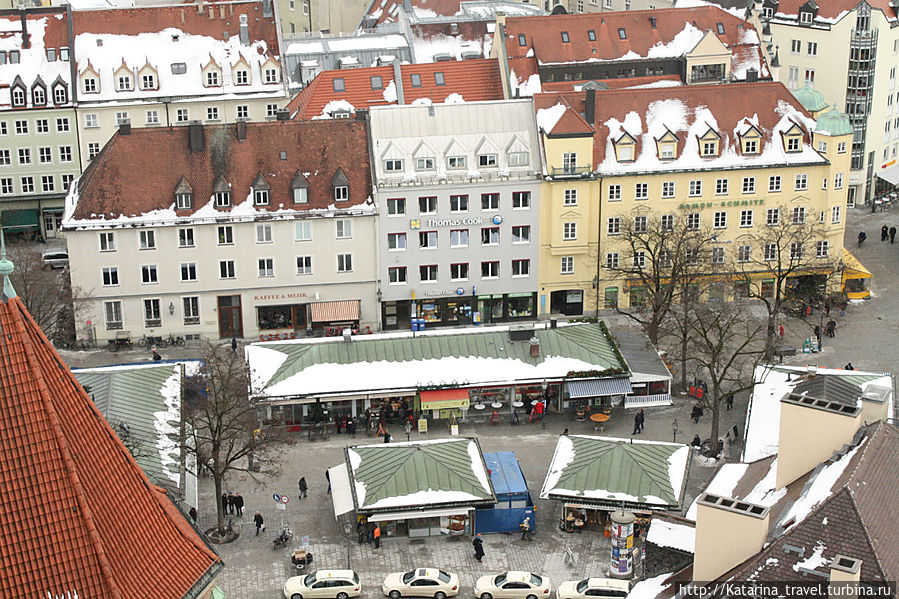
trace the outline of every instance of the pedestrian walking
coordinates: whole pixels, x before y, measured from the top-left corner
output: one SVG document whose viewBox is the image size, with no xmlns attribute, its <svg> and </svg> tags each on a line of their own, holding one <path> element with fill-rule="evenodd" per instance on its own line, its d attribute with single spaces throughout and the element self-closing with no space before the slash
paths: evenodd
<svg viewBox="0 0 899 599">
<path fill-rule="evenodd" d="M 860 231 L 858 235 L 858 247 L 861 247 L 864 242 L 866 239 L 866 234 L 864 231 Z"/>
<path fill-rule="evenodd" d="M 639 428 L 638 432 L 641 433 L 643 432 L 645 420 L 645 415 L 643 409 L 640 409 L 637 415 L 638 415 L 639 419 Z"/>
<path fill-rule="evenodd" d="M 543 401 L 538 401 L 535 407 L 536 411 L 537 419 L 538 421 L 542 421 L 544 414 L 545 409 L 545 405 Z"/>
<path fill-rule="evenodd" d="M 228 511 L 229 514 L 232 515 L 235 513 L 235 504 L 233 492 L 229 492 L 227 497 Z"/>
<path fill-rule="evenodd" d="M 404 429 L 408 442 L 410 439 L 412 429 L 412 425 L 411 424 L 408 420 L 405 422 Z"/>
<path fill-rule="evenodd" d="M 307 496 L 308 486 L 306 481 L 304 477 L 301 477 L 298 482 L 299 494 L 299 499 L 301 500 Z"/>
<path fill-rule="evenodd" d="M 257 511 L 254 516 L 253 520 L 256 527 L 256 536 L 260 535 L 259 534 L 260 530 L 265 530 L 265 526 L 263 516 Z"/>
<path fill-rule="evenodd" d="M 831 338 L 835 337 L 835 333 L 836 321 L 834 320 L 829 320 L 826 325 L 825 329 L 825 333 Z"/>
<path fill-rule="evenodd" d="M 236 337 L 233 337 L 231 343 L 231 345 L 232 351 L 236 353 L 237 347 L 237 341 Z"/>
<path fill-rule="evenodd" d="M 325 476 L 328 484 L 327 493 L 330 494 L 331 492 L 331 483 L 329 470 L 325 469 Z"/>
<path fill-rule="evenodd" d="M 814 330 L 814 336 L 818 339 L 820 339 L 821 333 L 821 329 L 819 325 L 815 325 Z"/>
<path fill-rule="evenodd" d="M 524 540 L 532 540 L 531 535 L 531 529 L 529 517 L 527 515 L 520 525 L 520 529 L 522 534 L 521 539 Z"/>
<path fill-rule="evenodd" d="M 881 242 L 886 241 L 886 240 L 889 236 L 889 229 L 887 225 L 883 225 L 881 229 Z"/>
<path fill-rule="evenodd" d="M 234 499 L 234 504 L 238 517 L 242 517 L 244 503 L 244 499 L 242 497 L 239 492 L 235 492 Z"/>
<path fill-rule="evenodd" d="M 840 316 L 845 316 L 846 314 L 846 310 L 848 306 L 848 301 L 844 300 L 840 303 Z"/>
<path fill-rule="evenodd" d="M 227 493 L 223 492 L 221 497 L 222 511 L 223 515 L 227 515 L 228 513 L 228 498 Z"/>
<path fill-rule="evenodd" d="M 782 339 L 783 338 L 785 334 L 785 330 L 783 324 L 780 324 L 779 327 L 779 335 Z"/>
<path fill-rule="evenodd" d="M 562 434 L 564 435 L 568 435 L 569 433 L 569 429 L 566 427 L 563 432 Z"/>
<path fill-rule="evenodd" d="M 385 445 L 386 444 L 390 443 L 391 437 L 389 433 L 385 427 L 385 429 L 383 435 Z"/>
<path fill-rule="evenodd" d="M 479 563 L 485 555 L 483 547 L 483 542 L 480 534 L 477 534 L 475 538 L 472 542 L 474 549 L 474 557 Z"/>
<path fill-rule="evenodd" d="M 381 530 L 378 524 L 375 524 L 375 527 L 373 531 L 374 547 L 377 550 L 380 546 Z"/>
<path fill-rule="evenodd" d="M 889 230 L 890 243 L 893 244 L 896 236 L 897 229 L 895 226 L 891 226 Z"/>
<path fill-rule="evenodd" d="M 733 408 L 734 394 L 732 393 L 728 393 L 725 397 L 726 410 L 729 411 Z"/>
<path fill-rule="evenodd" d="M 697 404 L 695 404 L 691 412 L 691 418 L 693 419 L 694 423 L 698 423 L 703 414 L 702 408 Z"/>
<path fill-rule="evenodd" d="M 634 414 L 634 426 L 632 434 L 633 435 L 639 434 L 639 429 L 640 425 L 639 418 L 639 413 Z"/>
</svg>

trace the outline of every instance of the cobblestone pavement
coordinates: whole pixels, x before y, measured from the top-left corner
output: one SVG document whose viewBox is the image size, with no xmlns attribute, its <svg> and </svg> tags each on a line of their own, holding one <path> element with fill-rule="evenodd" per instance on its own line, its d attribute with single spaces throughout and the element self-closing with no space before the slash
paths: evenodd
<svg viewBox="0 0 899 599">
<path fill-rule="evenodd" d="M 567 426 L 571 433 L 593 433 L 588 423 L 576 423 L 562 415 L 549 415 L 545 431 L 538 425 L 491 427 L 485 424 L 463 424 L 460 434 L 479 437 L 483 451 L 515 450 L 537 505 L 537 531 L 532 542 L 522 541 L 518 535 L 486 534 L 484 563 L 474 562 L 468 537 L 439 538 L 411 541 L 405 538 L 385 539 L 380 550 L 351 541 L 338 527 L 326 489 L 325 468 L 341 462 L 345 445 L 378 441 L 374 438 L 331 436 L 328 440 L 311 443 L 299 435 L 284 447 L 282 472 L 259 481 L 237 475 L 228 481 L 226 490 L 239 490 L 246 499 L 245 515 L 237 520 L 243 534 L 236 542 L 217 547 L 227 566 L 217 582 L 231 599 L 279 598 L 282 583 L 292 573 L 287 549 L 273 551 L 271 541 L 283 517 L 296 534 L 296 544 L 306 535 L 315 558 L 309 569 L 351 567 L 361 574 L 367 598 L 380 596 L 380 583 L 386 573 L 421 565 L 432 565 L 457 572 L 461 576 L 462 596 L 468 596 L 477 575 L 509 569 L 529 570 L 550 576 L 555 584 L 564 580 L 607 573 L 608 541 L 599 533 L 565 534 L 555 526 L 561 512 L 557 503 L 537 499 L 558 436 Z M 832 310 L 830 317 L 838 321 L 836 338 L 825 340 L 823 352 L 786 358 L 785 363 L 840 367 L 850 360 L 858 370 L 896 371 L 895 345 L 899 336 L 899 287 L 896 280 L 899 246 L 878 241 L 881 224 L 899 226 L 899 212 L 872 214 L 861 208 L 848 213 L 847 246 L 876 277 L 870 282 L 874 298 L 851 306 L 845 317 Z M 708 415 L 696 426 L 689 420 L 690 402 L 679 398 L 672 407 L 647 409 L 644 438 L 669 441 L 674 437 L 673 422 L 679 423 L 675 440 L 688 443 L 695 433 L 709 437 Z M 147 361 L 149 351 L 136 349 L 128 352 L 61 352 L 73 367 Z M 809 319 L 785 318 L 786 342 L 799 347 L 820 319 L 816 314 Z M 715 469 L 692 460 L 684 503 L 687 507 Z M 200 482 L 200 525 L 204 528 L 214 525 L 214 497 L 210 479 Z M 617 409 L 603 435 L 628 438 L 632 430 L 633 412 Z M 733 410 L 722 412 L 721 431 L 736 424 L 742 429 L 747 400 L 738 396 Z M 196 357 L 197 347 L 161 349 L 164 358 Z M 268 530 L 256 538 L 251 518 L 257 509 L 264 514 Z M 309 497 L 301 502 L 296 498 L 298 477 L 305 475 L 310 486 Z M 292 498 L 285 511 L 276 510 L 271 495 L 275 493 L 286 493 Z M 856 248 L 857 231 L 866 230 L 868 239 L 862 248 Z M 433 425 L 429 437 L 449 436 L 444 428 Z M 576 561 L 571 567 L 563 558 L 566 547 L 571 549 Z M 608 315 L 609 321 L 620 321 L 619 317 Z"/>
</svg>

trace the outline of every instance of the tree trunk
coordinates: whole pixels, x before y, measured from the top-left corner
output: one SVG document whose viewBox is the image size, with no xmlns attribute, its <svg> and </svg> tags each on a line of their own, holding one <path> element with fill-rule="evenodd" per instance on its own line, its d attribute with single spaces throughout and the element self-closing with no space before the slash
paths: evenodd
<svg viewBox="0 0 899 599">
<path fill-rule="evenodd" d="M 221 498 L 222 497 L 223 475 L 218 472 L 217 464 L 214 463 L 215 470 L 214 475 L 215 498 L 217 517 L 217 529 L 220 536 L 225 535 L 224 515 L 225 516 Z"/>
<path fill-rule="evenodd" d="M 773 360 L 777 334 L 776 327 L 776 311 L 769 313 L 766 325 L 766 332 L 765 355 L 766 361 L 770 361 Z"/>
<path fill-rule="evenodd" d="M 680 358 L 681 362 L 681 386 L 680 391 L 684 391 L 688 388 L 687 377 L 688 347 L 689 339 L 689 335 L 686 331 L 682 331 L 682 336 L 680 340 L 681 344 Z"/>
<path fill-rule="evenodd" d="M 717 456 L 721 449 L 719 445 L 720 396 L 720 390 L 716 382 L 712 380 L 712 386 L 711 409 L 712 414 L 711 423 L 711 433 L 710 445 L 715 456 Z"/>
</svg>

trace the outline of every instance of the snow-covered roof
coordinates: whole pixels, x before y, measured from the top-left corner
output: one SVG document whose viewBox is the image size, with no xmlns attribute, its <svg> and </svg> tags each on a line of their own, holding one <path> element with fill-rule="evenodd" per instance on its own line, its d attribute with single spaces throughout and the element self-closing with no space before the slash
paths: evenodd
<svg viewBox="0 0 899 599">
<path fill-rule="evenodd" d="M 20 18 L 0 18 L 0 52 L 4 52 L 7 57 L 0 66 L 0 106 L 7 108 L 11 106 L 11 86 L 18 80 L 25 89 L 26 107 L 34 107 L 32 88 L 36 83 L 42 83 L 45 89 L 46 106 L 55 106 L 52 88 L 55 83 L 62 82 L 67 89 L 65 105 L 71 105 L 72 98 L 69 56 L 66 61 L 60 58 L 60 49 L 64 48 L 64 52 L 68 52 L 68 38 L 65 12 L 58 9 L 45 9 L 57 13 L 43 15 L 31 13 L 26 16 L 26 24 L 30 42 L 30 48 L 24 48 L 22 44 L 22 23 Z M 55 51 L 55 61 L 49 61 L 46 51 L 51 48 Z M 19 52 L 19 58 L 17 64 L 9 57 L 11 52 Z"/>
<path fill-rule="evenodd" d="M 650 523 L 650 527 L 645 540 L 660 547 L 667 547 L 690 553 L 695 553 L 695 541 L 696 533 L 695 526 L 677 522 L 657 517 L 653 517 Z"/>
</svg>

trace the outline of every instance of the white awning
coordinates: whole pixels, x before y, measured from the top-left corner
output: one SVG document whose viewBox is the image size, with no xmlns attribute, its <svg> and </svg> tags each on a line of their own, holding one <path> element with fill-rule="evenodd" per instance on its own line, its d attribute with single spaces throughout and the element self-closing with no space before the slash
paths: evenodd
<svg viewBox="0 0 899 599">
<path fill-rule="evenodd" d="M 888 168 L 877 171 L 876 176 L 893 185 L 899 184 L 899 163 L 894 165 Z"/>
<path fill-rule="evenodd" d="M 354 510 L 354 505 L 347 468 L 345 462 L 328 470 L 330 479 L 332 503 L 334 508 L 335 518 L 350 512 Z"/>
<path fill-rule="evenodd" d="M 373 514 L 367 518 L 371 521 L 380 522 L 388 521 L 405 520 L 416 518 L 424 518 L 446 516 L 465 515 L 475 508 L 469 507 L 457 507 L 451 508 L 418 511 L 389 512 L 380 514 Z"/>
</svg>

